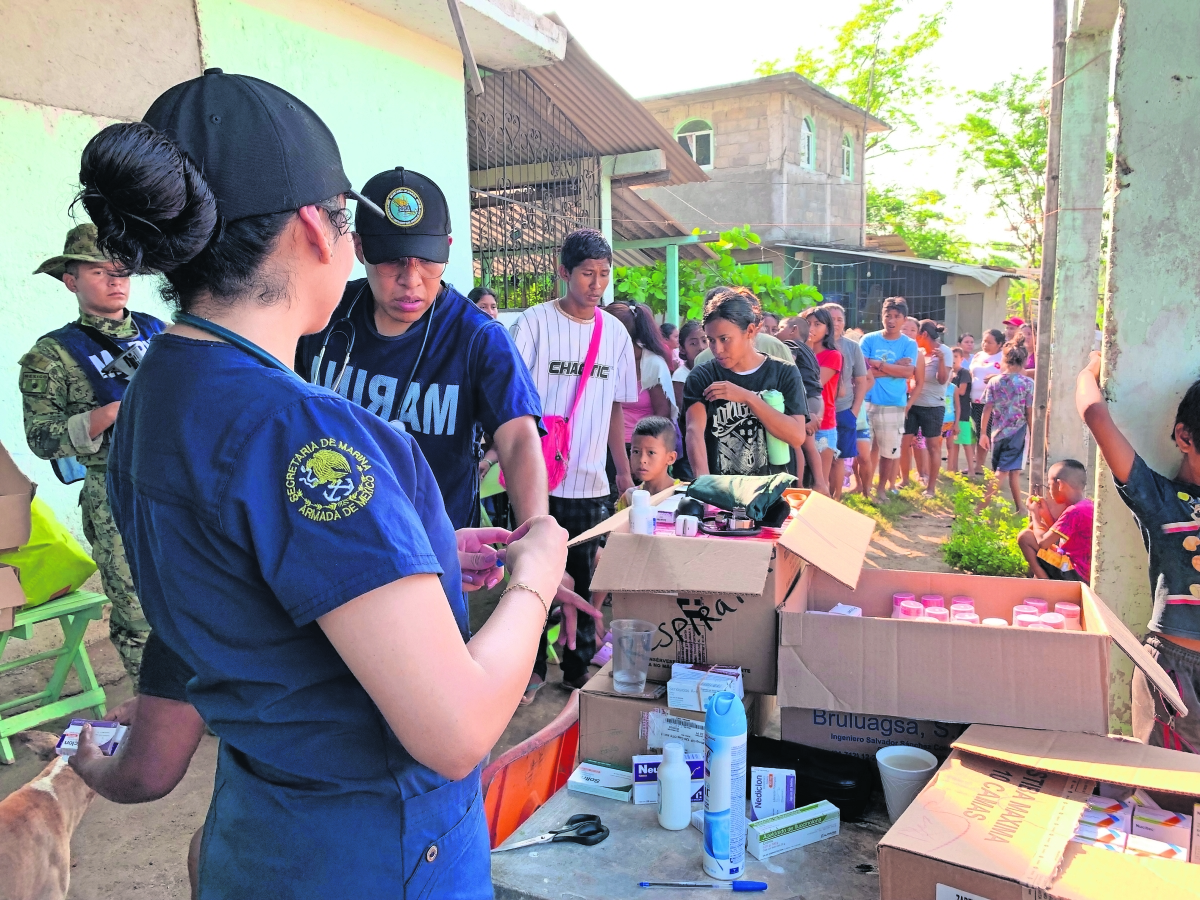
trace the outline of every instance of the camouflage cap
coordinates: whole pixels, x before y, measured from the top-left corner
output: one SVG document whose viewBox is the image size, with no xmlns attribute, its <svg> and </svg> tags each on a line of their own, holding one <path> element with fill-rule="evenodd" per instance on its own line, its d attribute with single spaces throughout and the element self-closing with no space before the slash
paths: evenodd
<svg viewBox="0 0 1200 900">
<path fill-rule="evenodd" d="M 62 254 L 51 258 L 42 263 L 32 274 L 48 274 L 61 281 L 65 273 L 67 264 L 71 262 L 109 262 L 108 258 L 103 255 L 97 246 L 98 233 L 96 226 L 90 223 L 85 223 L 72 228 L 67 234 Z"/>
</svg>

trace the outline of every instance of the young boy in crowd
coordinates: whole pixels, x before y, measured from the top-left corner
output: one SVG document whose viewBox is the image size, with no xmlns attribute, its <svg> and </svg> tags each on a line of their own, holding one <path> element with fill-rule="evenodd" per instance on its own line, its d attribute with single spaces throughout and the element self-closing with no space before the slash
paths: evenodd
<svg viewBox="0 0 1200 900">
<path fill-rule="evenodd" d="M 669 467 L 677 461 L 675 424 L 668 418 L 656 416 L 647 416 L 638 421 L 633 431 L 630 456 L 632 473 L 636 485 L 623 494 L 617 505 L 618 512 L 630 505 L 633 490 L 642 489 L 648 491 L 652 496 L 680 482 L 669 473 Z"/>
<path fill-rule="evenodd" d="M 953 350 L 953 369 L 949 386 L 953 388 L 954 396 L 956 426 L 952 439 L 948 443 L 947 470 L 958 473 L 959 448 L 964 446 L 968 448 L 964 453 L 966 460 L 969 478 L 975 476 L 974 454 L 970 449 L 974 442 L 970 395 L 971 383 L 971 374 L 965 363 L 967 359 L 966 351 L 957 345 Z"/>
<path fill-rule="evenodd" d="M 1183 458 L 1174 479 L 1150 469 L 1112 419 L 1099 385 L 1100 355 L 1093 352 L 1089 366 L 1077 377 L 1076 406 L 1112 473 L 1118 493 L 1134 515 L 1149 554 L 1149 576 L 1154 599 L 1145 646 L 1176 685 L 1189 714 L 1179 718 L 1140 671 L 1135 672 L 1133 683 L 1133 728 L 1135 737 L 1148 744 L 1195 753 L 1200 750 L 1200 556 L 1200 405 L 1200 380 L 1190 386 L 1177 409 L 1171 437 Z"/>
<path fill-rule="evenodd" d="M 1028 563 L 1031 578 L 1090 582 L 1091 548 L 1094 510 L 1092 501 L 1085 496 L 1086 467 L 1075 459 L 1065 459 L 1053 465 L 1047 475 L 1046 499 L 1031 496 L 1027 499 L 1031 525 L 1019 533 L 1018 544 Z"/>
</svg>

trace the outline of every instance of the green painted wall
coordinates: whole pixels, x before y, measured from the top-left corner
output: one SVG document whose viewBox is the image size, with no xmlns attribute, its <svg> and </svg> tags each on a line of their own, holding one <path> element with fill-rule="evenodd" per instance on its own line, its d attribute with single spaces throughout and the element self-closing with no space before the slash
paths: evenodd
<svg viewBox="0 0 1200 900">
<path fill-rule="evenodd" d="M 427 175 L 441 186 L 449 202 L 455 237 L 447 278 L 464 293 L 471 288 L 468 166 L 463 75 L 460 53 L 348 5 L 334 2 L 245 3 L 238 0 L 198 0 L 203 66 L 264 78 L 292 92 L 319 113 L 337 138 L 347 173 L 357 188 L 379 171 L 401 165 Z"/>
<path fill-rule="evenodd" d="M 36 458 L 27 448 L 22 423 L 17 361 L 39 337 L 78 316 L 75 298 L 51 276 L 30 274 L 45 259 L 61 252 L 66 231 L 74 224 L 67 211 L 77 189 L 80 154 L 88 139 L 112 120 L 0 98 L 0 207 L 9 213 L 0 219 L 0 285 L 0 319 L 4 324 L 5 339 L 0 347 L 0 440 L 24 472 L 39 484 L 38 493 L 75 532 L 81 534 L 77 502 L 79 486 L 61 486 L 48 464 Z M 165 314 L 149 279 L 136 279 L 131 298 L 133 307 L 160 315 Z"/>
</svg>

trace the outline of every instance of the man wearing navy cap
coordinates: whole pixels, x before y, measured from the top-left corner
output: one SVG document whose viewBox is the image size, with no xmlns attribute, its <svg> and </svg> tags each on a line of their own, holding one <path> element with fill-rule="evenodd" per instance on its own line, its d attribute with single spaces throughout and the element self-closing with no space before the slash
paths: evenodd
<svg viewBox="0 0 1200 900">
<path fill-rule="evenodd" d="M 501 323 L 490 318 L 443 280 L 451 242 L 449 209 L 441 189 L 431 180 L 415 171 L 398 168 L 375 175 L 361 192 L 383 210 L 386 216 L 358 215 L 353 235 L 358 259 L 366 266 L 367 278 L 349 282 L 339 307 L 323 332 L 303 338 L 298 348 L 296 370 L 312 382 L 325 385 L 414 436 L 434 473 L 455 529 L 479 525 L 478 432 L 492 433 L 517 522 L 548 513 L 547 479 L 537 422 L 541 412 L 539 396 L 527 368 Z"/>
</svg>

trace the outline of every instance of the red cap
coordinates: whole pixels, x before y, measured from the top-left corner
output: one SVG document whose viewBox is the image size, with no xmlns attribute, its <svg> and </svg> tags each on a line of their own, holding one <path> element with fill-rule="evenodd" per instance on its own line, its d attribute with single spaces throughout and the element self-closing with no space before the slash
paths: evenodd
<svg viewBox="0 0 1200 900">
<path fill-rule="evenodd" d="M 1004 320 L 1002 324 L 1015 326 L 1019 327 L 1025 324 L 1024 320 L 1021 317 L 1013 316 L 1005 320 Z"/>
</svg>

